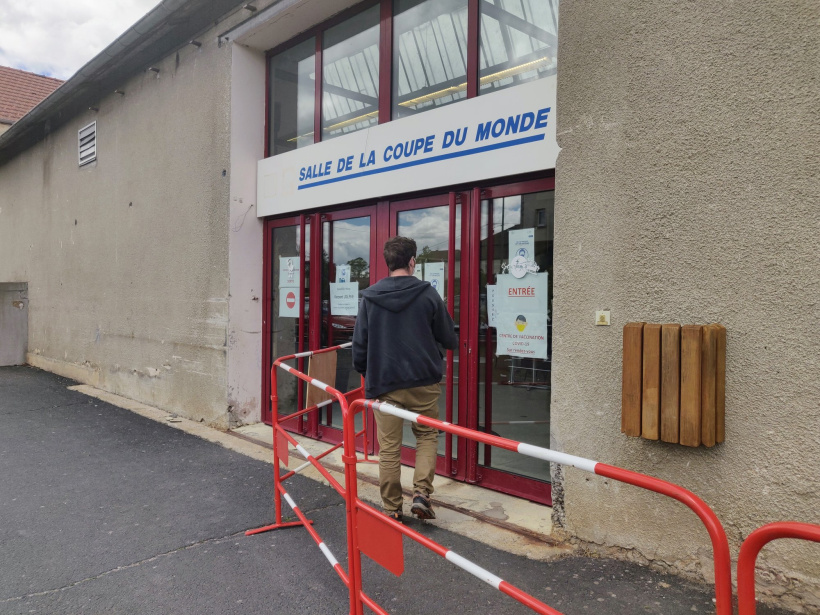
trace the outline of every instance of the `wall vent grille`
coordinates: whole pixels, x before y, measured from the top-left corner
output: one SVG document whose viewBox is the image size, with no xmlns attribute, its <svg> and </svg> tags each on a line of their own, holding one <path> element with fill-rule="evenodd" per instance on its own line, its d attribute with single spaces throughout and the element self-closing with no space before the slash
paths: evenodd
<svg viewBox="0 0 820 615">
<path fill-rule="evenodd" d="M 78 140 L 79 166 L 85 165 L 96 160 L 97 155 L 96 142 L 96 121 L 89 124 L 78 131 Z"/>
</svg>

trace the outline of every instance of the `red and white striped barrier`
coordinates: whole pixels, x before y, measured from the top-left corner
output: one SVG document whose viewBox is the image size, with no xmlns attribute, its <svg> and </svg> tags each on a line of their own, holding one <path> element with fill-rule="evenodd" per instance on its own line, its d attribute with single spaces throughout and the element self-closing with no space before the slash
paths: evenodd
<svg viewBox="0 0 820 615">
<path fill-rule="evenodd" d="M 716 615 L 732 615 L 731 567 L 728 542 L 724 529 L 714 513 L 700 498 L 682 487 L 656 478 L 569 454 L 512 440 L 427 417 L 385 403 L 363 399 L 363 388 L 344 393 L 287 365 L 283 362 L 349 347 L 349 343 L 335 347 L 286 356 L 276 360 L 271 371 L 274 436 L 273 440 L 276 523 L 245 533 L 250 534 L 291 526 L 303 525 L 349 590 L 350 615 L 363 615 L 365 605 L 378 615 L 390 615 L 362 591 L 361 553 L 365 553 L 395 574 L 402 574 L 403 568 L 402 534 L 412 539 L 479 579 L 542 615 L 562 615 L 557 611 L 480 566 L 385 515 L 358 498 L 356 464 L 370 460 L 357 458 L 355 441 L 365 431 L 355 432 L 355 415 L 368 409 L 376 409 L 409 421 L 482 443 L 553 463 L 565 465 L 662 494 L 682 502 L 696 513 L 708 531 L 714 551 Z M 282 481 L 310 466 L 314 466 L 345 499 L 348 551 L 348 568 L 347 573 L 285 489 Z M 742 545 L 738 565 L 739 615 L 755 615 L 754 566 L 759 550 L 771 540 L 778 538 L 798 538 L 820 542 L 820 526 L 795 523 L 781 523 L 765 526 L 752 533 Z M 340 404 L 343 421 L 343 442 L 315 456 L 311 455 L 279 423 L 328 406 L 335 401 Z M 276 373 L 277 367 L 328 393 L 335 398 L 279 418 Z M 341 485 L 319 462 L 322 458 L 341 446 L 343 450 L 342 459 L 345 465 L 345 486 Z M 281 476 L 278 460 L 287 464 L 287 445 L 291 445 L 306 459 L 305 463 Z M 282 523 L 281 498 L 285 499 L 298 518 L 298 522 Z M 531 424 L 536 421 L 517 421 L 509 423 Z M 359 526 L 365 528 L 360 537 Z"/>
<path fill-rule="evenodd" d="M 798 539 L 816 542 L 820 543 L 820 525 L 794 522 L 779 522 L 765 525 L 752 532 L 742 543 L 739 555 L 737 571 L 738 589 L 738 615 L 756 615 L 755 580 L 755 564 L 759 553 L 764 546 L 775 539 Z"/>
<path fill-rule="evenodd" d="M 351 406 L 351 414 L 355 414 L 356 405 L 360 404 L 368 408 L 373 408 L 406 420 L 524 455 L 558 464 L 571 466 L 581 470 L 630 484 L 671 497 L 686 505 L 696 513 L 706 527 L 713 545 L 715 573 L 715 587 L 717 615 L 732 615 L 731 567 L 728 540 L 720 522 L 712 510 L 697 496 L 683 488 L 659 479 L 595 461 L 473 430 L 428 417 L 384 403 L 370 400 L 357 400 Z"/>
</svg>

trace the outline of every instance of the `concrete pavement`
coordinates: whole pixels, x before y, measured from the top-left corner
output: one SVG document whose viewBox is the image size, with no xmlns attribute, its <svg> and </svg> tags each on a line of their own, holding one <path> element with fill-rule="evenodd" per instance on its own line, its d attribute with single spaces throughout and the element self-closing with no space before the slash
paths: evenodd
<svg viewBox="0 0 820 615">
<path fill-rule="evenodd" d="M 273 521 L 270 451 L 259 445 L 194 424 L 182 431 L 164 413 L 138 403 L 128 410 L 70 388 L 76 383 L 30 367 L 0 368 L 0 614 L 37 613 L 145 614 L 347 613 L 347 590 L 303 528 L 286 529 L 245 538 L 244 531 Z M 711 589 L 624 562 L 566 555 L 566 550 L 525 537 L 504 545 L 505 538 L 487 539 L 490 529 L 480 522 L 459 534 L 442 524 L 409 521 L 415 528 L 568 615 L 650 613 L 668 615 L 714 612 Z M 530 613 L 527 609 L 411 541 L 405 540 L 405 574 L 398 578 L 364 558 L 365 590 L 391 613 L 411 615 L 449 613 Z M 289 482 L 289 491 L 339 561 L 345 566 L 344 504 L 335 492 L 320 482 L 299 475 Z M 782 615 L 787 612 L 760 607 L 760 615 Z M 484 543 L 462 534 L 483 535 Z"/>
</svg>

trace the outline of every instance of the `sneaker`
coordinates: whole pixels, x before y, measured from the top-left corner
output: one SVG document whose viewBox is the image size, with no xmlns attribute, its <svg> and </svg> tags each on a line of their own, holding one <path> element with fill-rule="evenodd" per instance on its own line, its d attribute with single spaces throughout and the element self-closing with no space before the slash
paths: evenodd
<svg viewBox="0 0 820 615">
<path fill-rule="evenodd" d="M 401 523 L 403 522 L 403 514 L 401 510 L 388 511 L 386 509 L 383 514 L 392 519 Z"/>
<path fill-rule="evenodd" d="M 418 519 L 435 519 L 436 515 L 429 497 L 417 491 L 414 495 L 411 511 Z"/>
</svg>

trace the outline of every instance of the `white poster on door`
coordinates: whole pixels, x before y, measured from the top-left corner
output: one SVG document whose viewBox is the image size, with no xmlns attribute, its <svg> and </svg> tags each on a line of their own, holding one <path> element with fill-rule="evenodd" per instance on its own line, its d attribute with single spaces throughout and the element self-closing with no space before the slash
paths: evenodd
<svg viewBox="0 0 820 615">
<path fill-rule="evenodd" d="M 495 285 L 487 285 L 487 306 L 486 304 L 487 311 L 488 327 L 497 327 L 497 304 L 496 291 L 497 289 Z"/>
<path fill-rule="evenodd" d="M 516 278 L 523 278 L 529 273 L 537 272 L 538 268 L 534 261 L 535 252 L 534 239 L 534 228 L 526 228 L 528 229 L 513 230 L 509 231 L 509 252 L 508 271 Z"/>
<path fill-rule="evenodd" d="M 548 274 L 543 272 L 527 275 L 523 280 L 509 274 L 497 276 L 495 295 L 497 307 L 496 325 L 497 333 L 497 355 L 503 355 L 547 359 L 547 324 L 549 320 L 548 305 Z"/>
<path fill-rule="evenodd" d="M 423 280 L 422 264 L 418 263 L 415 267 L 413 272 L 413 276 L 420 280 Z"/>
<path fill-rule="evenodd" d="M 548 350 L 547 339 L 547 324 L 543 313 L 520 313 L 506 312 L 499 315 L 496 326 L 497 334 L 497 354 L 518 357 L 524 357 L 546 359 Z"/>
<path fill-rule="evenodd" d="M 301 282 L 300 269 L 300 260 L 299 256 L 289 256 L 287 257 L 280 257 L 279 282 L 279 288 L 298 288 Z"/>
<path fill-rule="evenodd" d="M 428 281 L 439 294 L 443 300 L 445 296 L 445 288 L 444 263 L 436 263 L 426 262 L 424 270 L 424 280 Z"/>
<path fill-rule="evenodd" d="M 285 287 L 279 289 L 279 317 L 299 317 L 298 296 L 299 289 Z"/>
<path fill-rule="evenodd" d="M 336 272 L 336 283 L 344 284 L 350 282 L 350 265 L 345 264 L 343 265 L 337 265 Z"/>
<path fill-rule="evenodd" d="M 330 283 L 330 303 L 331 315 L 338 316 L 356 316 L 358 312 L 358 296 L 359 286 L 357 282 L 348 282 L 344 283 Z"/>
</svg>

